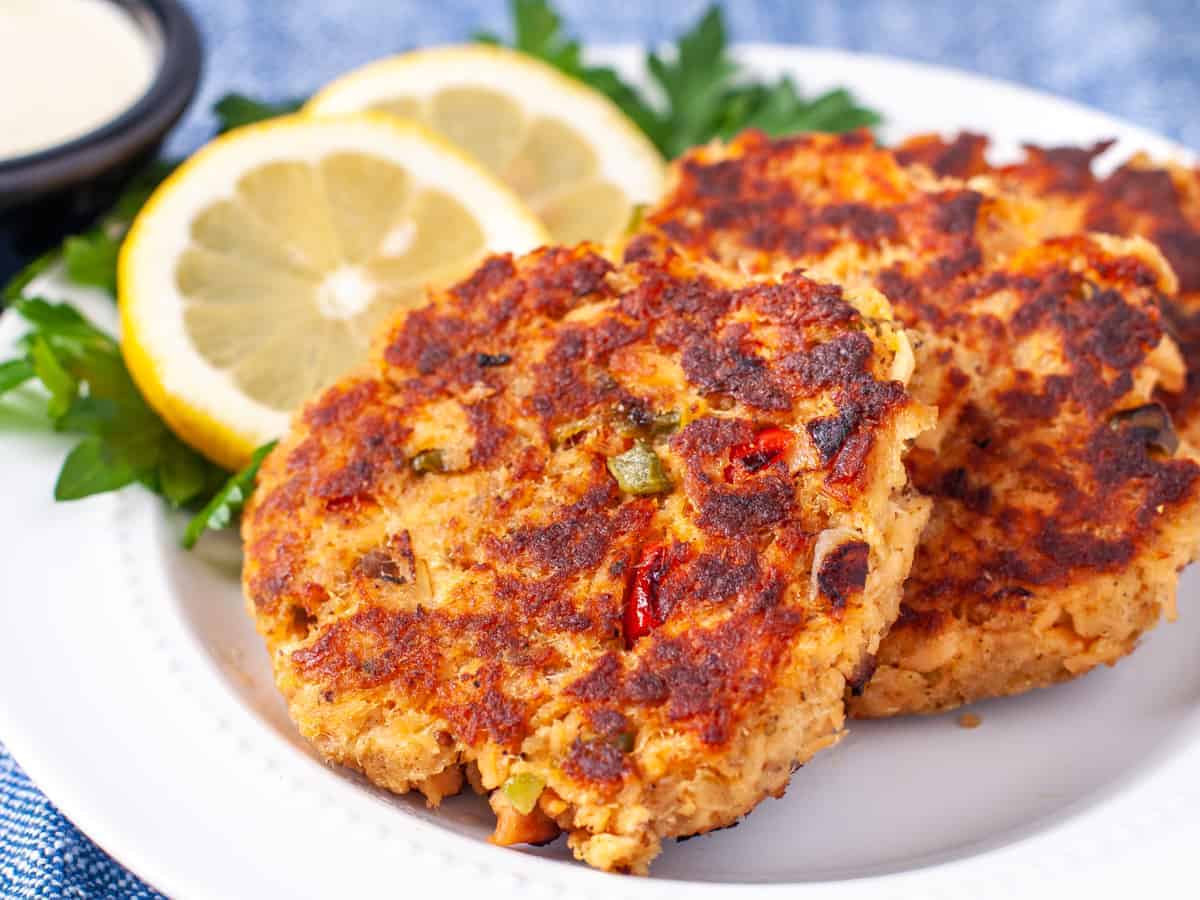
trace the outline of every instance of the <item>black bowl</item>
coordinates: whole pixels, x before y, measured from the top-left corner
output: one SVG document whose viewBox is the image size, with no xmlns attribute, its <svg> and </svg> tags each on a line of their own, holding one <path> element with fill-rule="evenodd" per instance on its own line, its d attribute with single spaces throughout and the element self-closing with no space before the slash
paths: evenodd
<svg viewBox="0 0 1200 900">
<path fill-rule="evenodd" d="M 132 16 L 159 53 L 156 74 L 145 94 L 119 117 L 81 137 L 43 151 L 0 161 L 0 285 L 32 258 L 60 242 L 68 234 L 82 230 L 112 204 L 130 177 L 155 157 L 167 132 L 177 122 L 196 93 L 202 66 L 202 47 L 196 25 L 184 7 L 175 0 L 109 0 Z"/>
</svg>

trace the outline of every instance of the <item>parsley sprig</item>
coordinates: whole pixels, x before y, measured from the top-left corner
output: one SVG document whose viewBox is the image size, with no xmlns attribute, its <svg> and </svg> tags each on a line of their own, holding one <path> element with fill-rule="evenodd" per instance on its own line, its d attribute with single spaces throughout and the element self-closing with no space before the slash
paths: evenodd
<svg viewBox="0 0 1200 900">
<path fill-rule="evenodd" d="M 232 476 L 181 441 L 144 399 L 125 366 L 117 340 L 68 303 L 54 302 L 30 291 L 39 276 L 61 260 L 65 276 L 74 283 L 115 292 L 117 257 L 123 233 L 154 187 L 173 167 L 158 163 L 137 177 L 103 221 L 85 234 L 68 238 L 63 247 L 35 260 L 2 290 L 3 301 L 29 328 L 17 343 L 18 356 L 0 362 L 0 399 L 10 401 L 19 390 L 26 420 L 47 422 L 53 430 L 79 438 L 64 460 L 54 486 L 55 500 L 76 500 L 138 483 L 160 495 L 174 508 L 202 509 L 187 530 L 186 543 L 190 548 L 206 528 L 222 528 L 234 522 L 248 494 L 265 449 L 256 454 L 250 467 Z"/>
<path fill-rule="evenodd" d="M 774 136 L 807 131 L 837 132 L 872 126 L 881 121 L 877 113 L 858 104 L 850 93 L 840 88 L 806 99 L 789 77 L 766 83 L 750 80 L 729 52 L 728 37 L 721 9 L 715 5 L 665 53 L 647 51 L 646 68 L 665 101 L 654 105 L 610 68 L 585 65 L 581 44 L 565 35 L 563 22 L 545 0 L 511 0 L 514 29 L 511 47 L 541 59 L 607 95 L 639 126 L 666 157 L 673 158 L 696 145 L 718 137 L 727 138 L 746 128 L 758 128 Z M 502 45 L 496 34 L 480 34 L 477 39 Z"/>
<path fill-rule="evenodd" d="M 256 99 L 240 93 L 230 93 L 222 97 L 214 106 L 213 111 L 217 121 L 217 133 L 222 134 L 233 129 L 298 111 L 305 102 L 304 97 L 277 102 L 269 102 Z"/>
<path fill-rule="evenodd" d="M 273 441 L 258 448 L 245 468 L 231 476 L 192 519 L 186 529 L 182 542 L 185 549 L 191 549 L 206 530 L 221 530 L 235 523 L 246 501 L 254 489 L 255 479 L 263 461 L 277 443 Z"/>
<path fill-rule="evenodd" d="M 155 189 L 176 167 L 177 163 L 169 161 L 156 161 L 136 175 L 116 202 L 112 210 L 95 226 L 83 234 L 67 237 L 60 251 L 55 251 L 25 270 L 10 289 L 16 295 L 47 266 L 61 256 L 68 279 L 77 285 L 100 288 L 115 297 L 116 291 L 117 261 L 122 239 L 130 223 Z"/>
<path fill-rule="evenodd" d="M 45 415 L 55 430 L 81 438 L 65 459 L 54 488 L 55 500 L 74 500 L 139 482 L 164 497 L 172 506 L 181 507 L 213 494 L 226 478 L 226 474 L 178 439 L 146 403 L 126 369 L 116 340 L 89 321 L 74 306 L 22 295 L 12 306 L 31 328 L 18 343 L 23 355 L 0 364 L 0 391 L 8 391 L 34 380 L 41 384 Z"/>
</svg>

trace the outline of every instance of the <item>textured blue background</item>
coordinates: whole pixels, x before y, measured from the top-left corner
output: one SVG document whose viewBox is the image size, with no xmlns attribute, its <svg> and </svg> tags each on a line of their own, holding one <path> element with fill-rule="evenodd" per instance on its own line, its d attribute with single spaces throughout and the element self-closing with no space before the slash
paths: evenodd
<svg viewBox="0 0 1200 900">
<path fill-rule="evenodd" d="M 792 42 L 868 51 L 951 65 L 1023 83 L 1073 97 L 1200 148 L 1200 9 L 1194 0 L 1017 0 L 976 4 L 953 0 L 864 0 L 857 2 L 758 0 L 727 1 L 726 15 L 735 39 Z M 207 110 L 220 94 L 235 89 L 274 98 L 299 96 L 360 62 L 416 45 L 461 40 L 477 29 L 505 30 L 508 18 L 503 0 L 435 0 L 191 0 L 207 40 L 209 63 L 200 99 L 170 144 L 172 152 L 185 152 L 202 143 L 213 127 Z M 149 897 L 158 896 L 112 862 L 56 812 L 0 747 L 0 897 Z M 708 0 L 616 2 L 558 0 L 573 31 L 591 42 L 658 41 L 671 37 L 701 14 Z"/>
<path fill-rule="evenodd" d="M 1084 101 L 1200 148 L 1200 5 L 1194 0 L 1007 0 L 1000 2 L 949 0 L 727 0 L 724 7 L 735 39 L 793 42 L 881 53 L 956 66 L 1025 83 Z M 479 28 L 505 29 L 507 16 L 504 0 L 434 0 L 191 0 L 208 36 L 210 67 L 201 100 L 182 131 L 179 146 L 185 150 L 204 139 L 208 123 L 203 114 L 213 99 L 233 87 L 284 97 L 308 93 L 333 76 L 374 57 L 422 44 L 460 40 Z M 672 37 L 701 14 L 710 0 L 559 0 L 558 5 L 574 32 L 591 42 L 658 41 Z"/>
</svg>

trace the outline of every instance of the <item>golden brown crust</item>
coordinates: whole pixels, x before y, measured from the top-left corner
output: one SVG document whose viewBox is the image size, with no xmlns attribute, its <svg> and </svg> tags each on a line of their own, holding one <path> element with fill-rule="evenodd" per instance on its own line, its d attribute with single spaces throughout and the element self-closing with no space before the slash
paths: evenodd
<svg viewBox="0 0 1200 900">
<path fill-rule="evenodd" d="M 244 522 L 246 592 L 295 720 L 321 751 L 393 790 L 423 789 L 432 801 L 445 792 L 443 774 L 471 762 L 489 792 L 520 772 L 546 784 L 537 809 L 564 829 L 580 857 L 605 868 L 643 871 L 662 838 L 726 825 L 785 784 L 790 767 L 838 737 L 845 684 L 897 613 L 899 588 L 928 505 L 906 496 L 903 448 L 933 417 L 903 390 L 911 368 L 909 346 L 876 291 L 848 292 L 792 274 L 756 283 L 699 267 L 646 243 L 618 268 L 587 247 L 488 259 L 473 276 L 391 325 L 369 367 L 311 402 L 265 465 Z M 613 475 L 615 456 L 652 452 L 662 468 L 652 494 L 627 493 Z"/>
<path fill-rule="evenodd" d="M 1197 552 L 1198 469 L 1191 448 L 1174 449 L 1168 417 L 1151 405 L 1156 387 L 1178 390 L 1184 373 L 1177 349 L 1165 335 L 1158 301 L 1174 291 L 1173 276 L 1150 244 L 1076 234 L 1045 239 L 1044 208 L 1029 191 L 1006 191 L 984 178 L 965 183 L 931 174 L 977 175 L 984 164 L 985 140 L 970 134 L 950 143 L 916 140 L 896 155 L 876 147 L 866 134 L 773 140 L 747 133 L 728 146 L 696 150 L 675 166 L 671 193 L 646 219 L 647 229 L 666 236 L 689 254 L 744 272 L 780 271 L 802 266 L 814 277 L 879 287 L 920 340 L 913 391 L 941 409 L 938 432 L 908 459 L 914 482 L 936 501 L 906 588 L 901 618 L 881 648 L 874 677 L 850 709 L 863 716 L 934 710 L 1061 680 L 1122 656 L 1173 602 L 1176 571 Z M 1054 154 L 1053 190 L 1079 190 L 1093 151 Z"/>
<path fill-rule="evenodd" d="M 1171 334 L 1179 344 L 1189 371 L 1186 391 L 1165 394 L 1163 399 L 1193 444 L 1200 445 L 1200 168 L 1176 163 L 1157 165 L 1144 155 L 1135 156 L 1104 177 L 1097 176 L 1092 163 L 1114 143 L 1106 140 L 1086 147 L 1026 147 L 1022 162 L 994 167 L 986 160 L 987 139 L 981 135 L 961 134 L 948 141 L 936 135 L 922 135 L 909 139 L 897 149 L 897 155 L 907 162 L 924 165 L 940 175 L 963 177 L 982 175 L 1035 198 L 1039 208 L 1034 228 L 1044 237 L 1061 236 L 1085 230 L 1146 239 L 1155 244 L 1171 266 L 1178 282 L 1178 291 L 1163 295 L 1162 304 Z"/>
</svg>

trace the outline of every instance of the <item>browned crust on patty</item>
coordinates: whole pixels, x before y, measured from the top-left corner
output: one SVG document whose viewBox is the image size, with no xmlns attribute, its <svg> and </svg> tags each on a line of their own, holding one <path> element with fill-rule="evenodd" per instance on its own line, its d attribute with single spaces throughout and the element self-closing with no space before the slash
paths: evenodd
<svg viewBox="0 0 1200 900">
<path fill-rule="evenodd" d="M 1114 141 L 1101 141 L 1089 146 L 1044 147 L 1027 145 L 1023 161 L 994 167 L 986 158 L 987 137 L 964 133 L 948 139 L 933 134 L 914 136 L 897 149 L 897 155 L 907 162 L 923 164 L 939 174 L 963 177 L 986 175 L 1008 188 L 1030 194 L 1041 207 L 1035 227 L 1045 238 L 1086 230 L 1128 237 L 1143 237 L 1155 244 L 1169 263 L 1178 281 L 1178 291 L 1163 295 L 1162 306 L 1170 332 L 1179 345 L 1188 368 L 1187 390 L 1163 395 L 1176 420 L 1194 444 L 1200 443 L 1200 168 L 1179 163 L 1157 164 L 1143 154 L 1132 157 L 1103 178 L 1095 173 L 1094 161 L 1111 147 Z"/>
<path fill-rule="evenodd" d="M 1190 447 L 1164 453 L 1147 431 L 1117 414 L 1152 403 L 1157 388 L 1180 389 L 1184 372 L 1174 344 L 1165 334 L 1159 303 L 1174 291 L 1174 278 L 1152 246 L 1068 231 L 1048 238 L 1039 222 L 1046 210 L 1027 192 L 1005 191 L 989 180 L 938 179 L 923 166 L 963 177 L 978 174 L 987 142 L 973 134 L 946 143 L 916 140 L 895 154 L 876 147 L 866 134 L 770 140 L 752 132 L 723 147 L 700 148 L 676 164 L 668 198 L 646 217 L 646 229 L 666 236 L 689 254 L 742 272 L 780 271 L 802 266 L 815 277 L 878 287 L 920 339 L 913 391 L 942 410 L 938 434 L 908 458 L 913 480 L 936 504 L 906 587 L 901 618 L 881 648 L 875 675 L 850 710 L 868 716 L 935 710 L 1062 680 L 1128 653 L 1142 632 L 1173 606 L 1176 571 L 1197 553 L 1197 465 Z M 1079 190 L 1095 149 L 1053 154 L 1055 190 Z"/>
<path fill-rule="evenodd" d="M 908 346 L 880 294 L 822 285 L 794 273 L 754 283 L 693 264 L 660 246 L 648 244 L 618 267 L 589 247 L 544 249 L 521 259 L 494 256 L 467 279 L 390 324 L 370 366 L 316 397 L 264 465 L 244 522 L 246 593 L 296 721 L 322 752 L 398 792 L 417 787 L 436 803 L 460 766 L 470 763 L 483 789 L 496 790 L 512 773 L 529 772 L 546 782 L 539 809 L 566 830 L 579 856 L 601 867 L 643 871 L 662 837 L 723 826 L 784 786 L 790 768 L 839 736 L 844 686 L 897 613 L 899 586 L 927 508 L 909 496 L 901 457 L 907 442 L 932 421 L 902 387 L 911 369 Z M 607 461 L 641 444 L 658 455 L 670 488 L 649 497 L 622 492 Z M 633 631 L 627 605 L 636 587 L 653 607 L 653 627 Z M 755 450 L 755 442 L 781 429 L 789 435 L 781 452 Z M 840 423 L 833 436 L 812 441 L 809 426 L 832 419 Z M 682 421 L 676 430 L 658 425 L 668 411 Z"/>
</svg>

